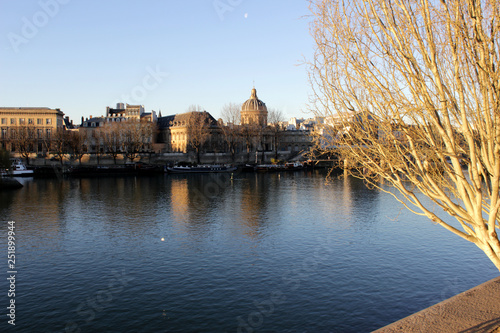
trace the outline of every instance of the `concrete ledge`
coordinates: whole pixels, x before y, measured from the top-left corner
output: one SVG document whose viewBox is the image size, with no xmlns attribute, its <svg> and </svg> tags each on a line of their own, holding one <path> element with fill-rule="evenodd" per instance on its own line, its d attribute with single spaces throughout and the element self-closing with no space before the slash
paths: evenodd
<svg viewBox="0 0 500 333">
<path fill-rule="evenodd" d="M 500 276 L 462 293 L 416 313 L 379 329 L 373 332 L 379 333 L 400 332 L 439 332 L 443 333 L 452 332 L 472 333 L 481 332 L 488 333 L 499 332 L 500 322 Z"/>
</svg>

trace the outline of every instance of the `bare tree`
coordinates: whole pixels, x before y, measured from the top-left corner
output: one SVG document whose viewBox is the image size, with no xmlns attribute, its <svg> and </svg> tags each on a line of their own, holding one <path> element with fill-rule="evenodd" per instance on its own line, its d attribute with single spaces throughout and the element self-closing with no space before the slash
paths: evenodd
<svg viewBox="0 0 500 333">
<path fill-rule="evenodd" d="M 223 121 L 226 123 L 221 125 L 222 133 L 228 149 L 231 155 L 231 159 L 234 163 L 236 154 L 236 150 L 239 144 L 240 138 L 240 133 L 241 129 L 239 125 L 240 121 L 240 116 L 241 104 L 229 103 L 224 105 L 221 113 Z"/>
<path fill-rule="evenodd" d="M 121 124 L 121 130 L 123 134 L 123 148 L 125 153 L 125 157 L 131 161 L 129 162 L 133 162 L 142 148 L 142 142 L 141 123 L 130 119 L 128 121 Z"/>
<path fill-rule="evenodd" d="M 102 126 L 98 129 L 94 130 L 90 132 L 84 129 L 85 133 L 85 148 L 88 153 L 92 153 L 93 150 L 96 157 L 96 164 L 100 166 L 100 160 L 101 156 L 105 153 L 104 139 L 103 135 Z M 103 126 L 106 127 L 106 124 Z"/>
<path fill-rule="evenodd" d="M 29 155 L 33 152 L 34 148 L 35 140 L 35 130 L 34 126 L 26 125 L 23 125 L 16 127 L 14 131 L 11 131 L 12 141 L 16 151 L 24 158 L 26 159 L 26 164 L 30 165 L 29 164 Z"/>
<path fill-rule="evenodd" d="M 246 150 L 247 154 L 247 162 L 250 162 L 250 153 L 255 150 L 256 151 L 258 150 L 259 144 L 261 141 L 262 128 L 258 124 L 252 123 L 250 124 L 242 124 L 240 128 L 240 135 L 245 145 Z"/>
<path fill-rule="evenodd" d="M 41 139 L 42 146 L 44 150 L 47 154 L 49 154 L 52 148 L 53 142 L 53 134 L 51 128 L 50 130 L 46 130 Z"/>
<path fill-rule="evenodd" d="M 78 159 L 80 166 L 81 164 L 81 160 L 83 156 L 84 156 L 86 152 L 85 145 L 87 137 L 87 133 L 84 129 L 83 131 L 68 131 L 67 135 L 68 145 L 69 150 L 70 154 L 73 159 Z"/>
<path fill-rule="evenodd" d="M 53 154 L 57 156 L 60 161 L 61 167 L 63 164 L 63 160 L 68 151 L 69 135 L 68 131 L 61 128 L 59 128 L 54 135 L 52 135 L 50 147 L 52 148 Z"/>
<path fill-rule="evenodd" d="M 104 127 L 98 129 L 97 132 L 96 139 L 100 140 L 102 139 L 105 152 L 113 157 L 114 164 L 115 164 L 118 156 L 121 152 L 122 144 L 123 146 L 122 137 L 120 131 L 120 123 L 112 122 L 106 124 Z"/>
<path fill-rule="evenodd" d="M 132 162 L 137 158 L 139 153 L 142 153 L 149 149 L 152 142 L 153 128 L 153 124 L 149 122 L 139 121 L 130 119 L 120 124 L 119 129 L 123 135 L 123 148 L 126 157 Z"/>
<path fill-rule="evenodd" d="M 211 120 L 209 114 L 205 111 L 202 112 L 196 111 L 190 113 L 186 126 L 186 130 L 189 144 L 191 148 L 195 150 L 197 158 L 197 162 L 200 163 L 200 159 L 201 151 L 203 147 L 208 140 L 210 136 L 211 132 Z"/>
<path fill-rule="evenodd" d="M 284 121 L 284 116 L 282 111 L 278 109 L 269 109 L 268 118 L 268 124 L 272 134 L 273 138 L 273 149 L 275 153 L 275 159 L 278 159 L 278 155 L 279 147 L 284 129 L 283 123 Z"/>
<path fill-rule="evenodd" d="M 316 44 L 315 57 L 310 63 L 310 76 L 315 93 L 315 110 L 331 121 L 341 123 L 342 131 L 331 140 L 346 160 L 356 163 L 364 173 L 354 172 L 357 177 L 363 178 L 371 185 L 382 189 L 376 179 L 382 179 L 399 190 L 392 195 L 414 213 L 425 216 L 448 230 L 479 247 L 500 271 L 500 242 L 496 231 L 499 227 L 500 205 L 500 54 L 499 50 L 500 30 L 500 7 L 497 0 L 471 1 L 451 0 L 447 1 L 361 0 L 345 1 L 317 0 L 309 3 L 315 19 L 310 28 Z M 426 201 L 420 199 L 419 192 L 456 219 L 457 223 L 451 223 L 440 218 Z"/>
<path fill-rule="evenodd" d="M 151 161 L 151 156 L 154 152 L 153 147 L 153 137 L 157 137 L 157 129 L 156 125 L 151 122 L 147 121 L 142 121 L 141 123 L 142 141 L 142 147 L 141 149 L 143 153 L 148 153 L 148 159 L 150 163 Z"/>
</svg>

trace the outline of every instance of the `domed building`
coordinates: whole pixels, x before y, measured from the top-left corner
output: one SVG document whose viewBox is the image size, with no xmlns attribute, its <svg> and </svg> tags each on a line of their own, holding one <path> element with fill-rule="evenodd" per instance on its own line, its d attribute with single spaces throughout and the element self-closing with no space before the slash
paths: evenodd
<svg viewBox="0 0 500 333">
<path fill-rule="evenodd" d="M 253 124 L 257 124 L 261 127 L 267 126 L 268 111 L 265 103 L 258 99 L 256 90 L 254 87 L 251 92 L 250 98 L 242 104 L 241 111 L 241 124 L 244 125 Z"/>
</svg>

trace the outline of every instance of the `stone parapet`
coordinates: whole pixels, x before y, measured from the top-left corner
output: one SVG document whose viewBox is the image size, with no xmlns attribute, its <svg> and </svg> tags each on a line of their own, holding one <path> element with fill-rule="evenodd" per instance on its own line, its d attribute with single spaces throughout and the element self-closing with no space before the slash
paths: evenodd
<svg viewBox="0 0 500 333">
<path fill-rule="evenodd" d="M 435 332 L 446 333 L 450 332 L 475 333 L 490 333 L 497 332 L 500 325 L 500 276 L 471 289 L 432 306 L 400 320 L 374 331 L 376 333 L 382 333 L 403 332 L 407 333 L 416 332 Z"/>
</svg>

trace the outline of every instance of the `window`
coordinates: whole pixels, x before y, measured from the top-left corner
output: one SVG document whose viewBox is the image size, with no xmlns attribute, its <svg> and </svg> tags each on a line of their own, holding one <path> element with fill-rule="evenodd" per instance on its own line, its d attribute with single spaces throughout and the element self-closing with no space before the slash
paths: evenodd
<svg viewBox="0 0 500 333">
<path fill-rule="evenodd" d="M 7 137 L 7 129 L 3 128 L 1 130 L 1 139 L 6 139 Z"/>
<path fill-rule="evenodd" d="M 37 121 L 37 125 L 43 125 L 43 119 L 42 118 L 38 118 Z"/>
<path fill-rule="evenodd" d="M 51 129 L 46 129 L 46 137 L 48 140 L 51 136 Z"/>
<path fill-rule="evenodd" d="M 37 137 L 38 139 L 42 139 L 43 134 L 43 130 L 41 129 L 37 129 Z"/>
<path fill-rule="evenodd" d="M 3 125 L 7 125 L 7 118 L 2 118 L 1 121 L 2 126 Z"/>
<path fill-rule="evenodd" d="M 29 118 L 28 120 L 28 124 L 30 125 L 34 125 L 34 119 L 33 118 Z"/>
<path fill-rule="evenodd" d="M 11 118 L 10 120 L 10 124 L 13 125 L 17 124 L 16 123 L 16 119 L 15 118 Z"/>
<path fill-rule="evenodd" d="M 25 123 L 25 118 L 20 118 L 19 121 L 19 125 L 24 125 Z"/>
<path fill-rule="evenodd" d="M 52 123 L 52 119 L 50 118 L 46 118 L 46 125 L 51 125 Z"/>
</svg>

